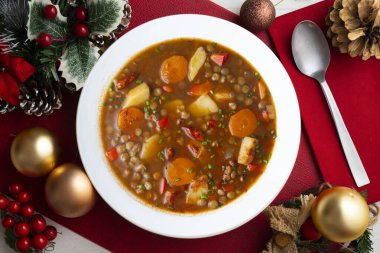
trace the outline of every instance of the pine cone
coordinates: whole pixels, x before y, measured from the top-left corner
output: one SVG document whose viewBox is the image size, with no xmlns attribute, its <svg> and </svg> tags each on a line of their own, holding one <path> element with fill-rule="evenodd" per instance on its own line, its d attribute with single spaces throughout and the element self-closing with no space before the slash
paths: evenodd
<svg viewBox="0 0 380 253">
<path fill-rule="evenodd" d="M 327 36 L 332 39 L 332 45 L 339 48 L 341 53 L 349 53 L 351 57 L 361 56 L 363 60 L 367 60 L 372 56 L 376 56 L 376 59 L 380 59 L 380 0 L 335 0 L 334 4 L 326 18 L 326 22 L 329 27 L 327 32 Z"/>
<path fill-rule="evenodd" d="M 0 99 L 0 114 L 3 114 L 13 111 L 16 107 L 8 103 L 4 100 Z"/>
<path fill-rule="evenodd" d="M 61 91 L 59 87 L 56 83 L 51 84 L 40 84 L 33 80 L 27 82 L 24 86 L 21 86 L 20 108 L 23 109 L 26 114 L 31 115 L 39 116 L 44 115 L 49 115 L 56 109 L 60 109 L 62 105 L 62 96 Z"/>
</svg>

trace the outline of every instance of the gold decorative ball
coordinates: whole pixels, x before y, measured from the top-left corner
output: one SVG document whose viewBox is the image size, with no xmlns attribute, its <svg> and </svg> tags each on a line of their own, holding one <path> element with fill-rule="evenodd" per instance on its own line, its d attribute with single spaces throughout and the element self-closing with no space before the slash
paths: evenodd
<svg viewBox="0 0 380 253">
<path fill-rule="evenodd" d="M 341 243 L 353 241 L 363 234 L 368 227 L 370 216 L 369 208 L 364 198 L 356 191 L 350 188 L 344 187 L 334 187 L 329 189 L 322 191 L 318 196 L 313 204 L 311 212 L 313 223 L 321 234 L 326 238 L 332 241 Z"/>
<path fill-rule="evenodd" d="M 273 22 L 275 18 L 276 12 L 275 14 L 275 9 L 273 3 L 269 0 L 246 0 L 241 7 L 240 12 L 240 19 L 243 26 L 247 29 L 252 32 L 257 32 L 267 30 Z"/>
<path fill-rule="evenodd" d="M 69 218 L 73 218 L 81 216 L 85 214 L 91 210 L 95 204 L 96 196 L 95 192 L 89 179 L 80 167 L 74 164 L 67 163 L 58 167 L 51 172 L 47 179 L 45 187 L 45 197 L 47 202 L 54 212 L 62 216 Z"/>
<path fill-rule="evenodd" d="M 56 166 L 59 150 L 58 142 L 55 136 L 49 131 L 43 128 L 36 127 L 27 129 L 18 134 L 13 141 L 11 147 L 11 160 L 18 171 L 23 174 L 30 177 L 39 177 L 47 174 Z"/>
</svg>

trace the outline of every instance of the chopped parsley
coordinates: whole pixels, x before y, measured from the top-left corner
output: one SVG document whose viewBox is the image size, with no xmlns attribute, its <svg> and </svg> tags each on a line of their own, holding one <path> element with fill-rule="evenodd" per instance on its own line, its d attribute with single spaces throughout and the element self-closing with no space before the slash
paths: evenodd
<svg viewBox="0 0 380 253">
<path fill-rule="evenodd" d="M 209 163 L 207 166 L 208 169 L 213 169 L 213 165 Z"/>
<path fill-rule="evenodd" d="M 137 84 L 140 84 L 144 82 L 140 79 L 138 79 L 134 82 Z"/>
<path fill-rule="evenodd" d="M 157 153 L 157 156 L 160 160 L 165 161 L 165 158 L 164 151 L 161 151 Z"/>
<path fill-rule="evenodd" d="M 251 90 L 250 92 L 248 92 L 247 96 L 248 98 L 252 98 L 254 94 Z"/>
<path fill-rule="evenodd" d="M 187 167 L 187 173 L 193 173 L 193 168 L 189 167 L 188 169 Z"/>
<path fill-rule="evenodd" d="M 217 43 L 216 42 L 212 42 L 211 45 L 211 46 L 216 47 L 217 45 Z"/>
<path fill-rule="evenodd" d="M 165 141 L 164 140 L 163 138 L 160 138 L 158 143 L 161 144 Z"/>
<path fill-rule="evenodd" d="M 201 199 L 206 199 L 207 201 L 208 197 L 207 194 L 203 193 L 201 195 Z"/>
</svg>

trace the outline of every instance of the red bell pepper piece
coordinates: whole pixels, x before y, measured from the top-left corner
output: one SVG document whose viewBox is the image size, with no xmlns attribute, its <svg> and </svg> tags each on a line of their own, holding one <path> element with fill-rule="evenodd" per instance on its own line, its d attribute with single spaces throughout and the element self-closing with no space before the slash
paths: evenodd
<svg viewBox="0 0 380 253">
<path fill-rule="evenodd" d="M 253 172 L 259 168 L 259 166 L 255 164 L 249 164 L 248 163 L 247 168 L 249 172 Z"/>
<path fill-rule="evenodd" d="M 209 129 L 214 128 L 218 126 L 218 121 L 214 120 L 211 120 L 207 122 L 207 128 Z"/>
<path fill-rule="evenodd" d="M 186 135 L 187 136 L 192 139 L 199 141 L 203 141 L 204 137 L 204 135 L 200 130 L 188 127 L 183 127 L 181 128 L 182 130 Z"/>
<path fill-rule="evenodd" d="M 124 88 L 131 83 L 136 79 L 137 75 L 133 73 L 134 74 L 127 74 L 125 78 L 121 80 L 116 83 L 116 88 L 119 90 Z"/>
<path fill-rule="evenodd" d="M 222 185 L 222 189 L 226 192 L 228 192 L 234 190 L 234 185 L 228 184 L 224 185 Z"/>
<path fill-rule="evenodd" d="M 114 148 L 116 147 L 112 148 L 106 151 L 106 157 L 111 161 L 113 161 L 117 159 L 118 157 L 118 153 L 116 148 Z"/>
<path fill-rule="evenodd" d="M 210 82 L 206 81 L 206 82 L 199 84 L 192 85 L 189 92 L 188 91 L 188 95 L 193 96 L 200 96 L 208 93 L 212 88 L 212 84 Z"/>
<path fill-rule="evenodd" d="M 169 123 L 169 118 L 170 117 L 166 116 L 164 117 L 158 121 L 158 125 L 160 128 L 161 129 L 166 129 L 168 127 Z"/>
<path fill-rule="evenodd" d="M 227 61 L 229 54 L 230 53 L 215 53 L 211 55 L 210 59 L 219 66 L 222 66 Z"/>
<path fill-rule="evenodd" d="M 168 162 L 169 161 L 174 157 L 174 148 L 170 147 L 166 147 L 168 148 L 165 148 L 164 153 L 165 158 Z"/>
<path fill-rule="evenodd" d="M 167 183 L 166 179 L 164 177 L 160 179 L 159 184 L 159 190 L 160 194 L 162 194 L 166 191 Z"/>
</svg>

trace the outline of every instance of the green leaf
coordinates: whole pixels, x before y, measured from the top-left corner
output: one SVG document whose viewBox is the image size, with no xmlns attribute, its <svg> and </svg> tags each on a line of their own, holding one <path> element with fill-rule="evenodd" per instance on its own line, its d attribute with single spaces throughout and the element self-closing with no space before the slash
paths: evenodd
<svg viewBox="0 0 380 253">
<path fill-rule="evenodd" d="M 372 248 L 373 243 L 371 238 L 372 236 L 371 229 L 368 229 L 356 240 L 357 244 L 357 253 L 368 253 L 373 252 L 373 246 Z"/>
<path fill-rule="evenodd" d="M 80 39 L 76 38 L 70 41 L 69 41 L 62 57 L 61 65 L 59 70 L 62 71 L 62 77 L 64 77 L 69 84 L 71 82 L 76 84 L 77 90 L 81 88 L 86 80 L 98 57 L 96 48 L 91 46 L 89 41 L 86 39 Z"/>
<path fill-rule="evenodd" d="M 121 20 L 123 16 L 123 9 L 126 1 L 116 0 L 88 0 L 88 16 L 89 18 L 87 24 L 91 33 L 96 33 L 104 35 L 109 35 L 109 33 L 116 29 Z"/>
<path fill-rule="evenodd" d="M 68 16 L 69 12 L 70 5 L 67 0 L 51 0 L 51 2 L 55 5 L 59 6 L 59 9 L 62 15 L 66 17 Z"/>
<path fill-rule="evenodd" d="M 42 12 L 43 14 L 43 9 L 47 4 L 51 4 L 51 0 L 31 0 L 29 3 L 30 13 L 29 11 L 28 28 L 28 38 L 31 40 L 37 38 L 40 33 L 46 33 L 50 34 L 52 38 L 57 39 L 61 39 L 66 37 L 68 26 L 66 21 L 67 19 L 61 15 L 60 11 L 58 6 L 56 6 L 58 12 L 56 18 L 53 20 L 49 20 L 43 17 Z"/>
<path fill-rule="evenodd" d="M 367 189 L 364 190 L 359 192 L 363 198 L 367 201 L 368 198 Z"/>
</svg>

